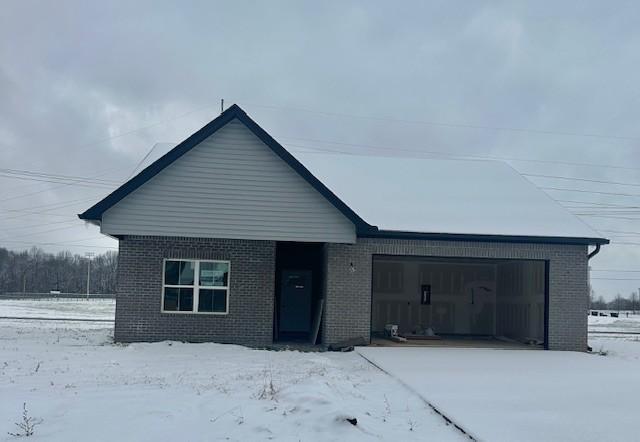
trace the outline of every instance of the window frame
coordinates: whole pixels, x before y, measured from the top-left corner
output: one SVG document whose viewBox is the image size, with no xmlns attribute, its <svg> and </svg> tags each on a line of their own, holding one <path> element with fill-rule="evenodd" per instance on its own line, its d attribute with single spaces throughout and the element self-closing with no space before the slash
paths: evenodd
<svg viewBox="0 0 640 442">
<path fill-rule="evenodd" d="M 172 314 L 203 315 L 229 315 L 229 306 L 231 275 L 231 260 L 225 260 L 193 259 L 185 258 L 164 258 L 162 262 L 162 276 L 161 301 L 161 313 Z M 193 285 L 186 285 L 166 284 L 165 279 L 166 261 L 191 262 L 194 264 L 194 278 Z M 164 310 L 165 288 L 193 288 L 193 309 L 190 311 L 168 310 Z M 200 286 L 200 262 L 213 263 L 224 263 L 228 265 L 227 286 Z M 226 290 L 225 306 L 226 308 L 224 312 L 202 312 L 198 311 L 199 303 L 199 292 L 201 288 L 207 290 Z"/>
</svg>

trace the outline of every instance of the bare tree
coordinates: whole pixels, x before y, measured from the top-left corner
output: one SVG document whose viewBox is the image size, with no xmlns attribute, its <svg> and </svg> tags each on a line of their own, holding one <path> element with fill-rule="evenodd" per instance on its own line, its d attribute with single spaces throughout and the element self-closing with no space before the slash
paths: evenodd
<svg viewBox="0 0 640 442">
<path fill-rule="evenodd" d="M 86 260 L 82 257 L 67 251 L 60 252 L 54 255 L 37 248 L 19 252 L 0 248 L 0 293 L 9 292 L 47 292 L 53 289 L 73 293 L 81 293 L 86 290 Z M 114 293 L 117 262 L 117 252 L 109 251 L 95 257 L 91 267 L 91 293 Z"/>
</svg>

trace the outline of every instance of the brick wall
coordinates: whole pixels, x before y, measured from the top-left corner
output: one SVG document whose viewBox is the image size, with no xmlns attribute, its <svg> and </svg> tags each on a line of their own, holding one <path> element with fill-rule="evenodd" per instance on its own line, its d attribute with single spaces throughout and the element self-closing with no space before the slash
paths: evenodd
<svg viewBox="0 0 640 442">
<path fill-rule="evenodd" d="M 119 241 L 115 339 L 120 342 L 178 340 L 195 342 L 210 341 L 258 346 L 272 344 L 275 261 L 275 242 L 271 241 L 135 236 L 129 236 Z M 231 260 L 229 303 L 229 315 L 180 314 L 161 313 L 162 275 L 163 258 L 206 259 Z"/>
<path fill-rule="evenodd" d="M 322 330 L 324 343 L 334 343 L 345 339 L 362 336 L 369 339 L 371 312 L 371 282 L 372 258 L 373 254 L 486 258 L 525 259 L 549 260 L 549 349 L 584 351 L 587 345 L 587 321 L 588 299 L 587 276 L 587 246 L 448 241 L 435 241 L 359 238 L 356 244 L 326 244 L 327 261 L 326 266 L 325 313 Z"/>
<path fill-rule="evenodd" d="M 130 236 L 120 240 L 116 313 L 115 339 L 120 342 L 178 340 L 197 342 L 211 341 L 258 346 L 272 344 L 275 265 L 275 241 Z M 587 343 L 587 315 L 588 303 L 586 246 L 445 241 L 393 240 L 359 238 L 356 244 L 325 244 L 325 304 L 322 328 L 323 342 L 328 344 L 359 336 L 369 339 L 371 312 L 371 268 L 373 254 L 518 259 L 541 259 L 549 261 L 549 345 L 550 349 L 585 351 Z M 229 312 L 227 316 L 161 313 L 162 265 L 163 258 L 206 259 L 222 259 L 231 261 Z"/>
</svg>

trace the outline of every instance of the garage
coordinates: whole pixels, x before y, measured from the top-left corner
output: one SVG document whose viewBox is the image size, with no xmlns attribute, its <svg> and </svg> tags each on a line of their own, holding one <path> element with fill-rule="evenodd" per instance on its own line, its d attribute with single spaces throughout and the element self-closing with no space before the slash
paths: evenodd
<svg viewBox="0 0 640 442">
<path fill-rule="evenodd" d="M 372 337 L 388 338 L 397 331 L 399 338 L 395 341 L 424 342 L 442 340 L 478 340 L 526 344 L 533 347 L 545 348 L 547 316 L 546 302 L 548 290 L 546 261 L 537 260 L 425 257 L 374 255 L 372 278 Z"/>
</svg>

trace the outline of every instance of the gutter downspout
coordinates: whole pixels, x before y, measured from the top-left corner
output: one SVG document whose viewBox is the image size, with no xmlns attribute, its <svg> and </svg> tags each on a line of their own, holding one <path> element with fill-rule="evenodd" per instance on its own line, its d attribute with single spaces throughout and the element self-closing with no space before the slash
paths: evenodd
<svg viewBox="0 0 640 442">
<path fill-rule="evenodd" d="M 594 250 L 590 253 L 588 253 L 588 261 L 599 253 L 601 248 L 600 244 L 596 244 Z M 590 280 L 590 266 L 588 266 L 588 272 L 589 287 L 591 287 Z M 591 353 L 592 349 L 588 344 L 587 346 L 587 351 Z"/>
</svg>

